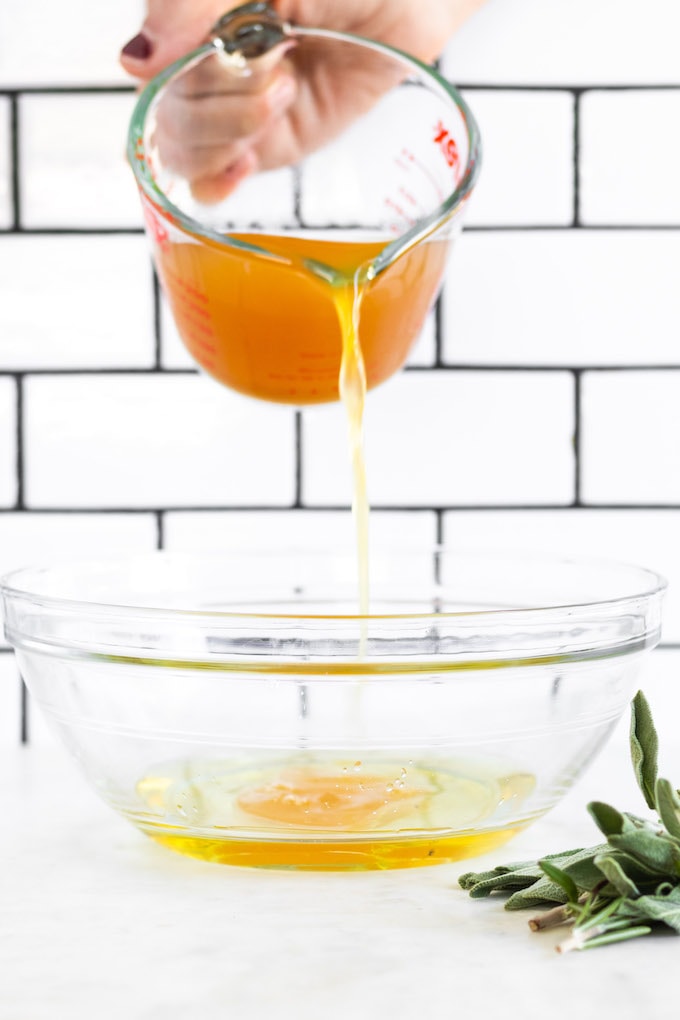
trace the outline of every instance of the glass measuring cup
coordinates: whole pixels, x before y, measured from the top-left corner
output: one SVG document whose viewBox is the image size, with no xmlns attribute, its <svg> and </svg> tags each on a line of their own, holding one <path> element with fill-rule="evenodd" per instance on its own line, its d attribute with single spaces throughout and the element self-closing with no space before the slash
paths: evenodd
<svg viewBox="0 0 680 1020">
<path fill-rule="evenodd" d="M 148 233 L 160 279 L 181 338 L 198 365 L 229 388 L 254 397 L 298 405 L 338 400 L 342 352 L 350 318 L 359 319 L 361 354 L 368 389 L 385 380 L 402 366 L 438 292 L 451 242 L 461 229 L 464 210 L 477 176 L 480 156 L 479 130 L 464 100 L 431 68 L 391 47 L 346 34 L 285 24 L 266 4 L 254 3 L 229 12 L 214 28 L 209 42 L 164 70 L 143 90 L 130 123 L 128 154 L 140 191 Z M 180 97 L 197 97 L 208 82 L 249 89 L 254 81 L 275 71 L 282 61 L 304 86 L 323 68 L 352 90 L 359 113 L 333 133 L 321 116 L 314 141 L 306 140 L 291 152 L 266 153 L 266 139 L 255 146 L 265 151 L 255 207 L 248 180 L 222 201 L 210 202 L 191 175 L 191 155 L 175 135 L 171 146 L 163 136 Z M 287 118 L 294 125 L 309 92 L 303 86 Z"/>
</svg>

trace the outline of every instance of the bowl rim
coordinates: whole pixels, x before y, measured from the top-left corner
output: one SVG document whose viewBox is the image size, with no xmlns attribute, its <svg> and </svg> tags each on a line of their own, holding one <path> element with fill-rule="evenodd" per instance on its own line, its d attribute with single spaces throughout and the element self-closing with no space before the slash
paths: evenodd
<svg viewBox="0 0 680 1020">
<path fill-rule="evenodd" d="M 262 612 L 224 609 L 188 608 L 111 600 L 66 597 L 43 593 L 25 584 L 28 577 L 65 570 L 159 562 L 216 562 L 236 556 L 263 559 L 273 556 L 313 558 L 331 550 L 323 548 L 260 548 L 253 550 L 221 549 L 217 553 L 162 550 L 144 552 L 124 557 L 116 556 L 57 560 L 51 563 L 23 566 L 0 577 L 0 596 L 3 601 L 29 600 L 46 607 L 72 612 L 126 617 L 138 615 L 193 620 L 198 619 L 229 621 L 261 620 L 270 622 L 298 620 L 313 626 L 313 622 L 398 621 L 471 621 L 476 618 L 487 623 L 526 616 L 570 615 L 579 611 L 622 609 L 627 605 L 663 595 L 669 585 L 666 577 L 654 570 L 634 563 L 604 557 L 560 555 L 522 550 L 466 549 L 434 544 L 428 547 L 416 546 L 401 548 L 373 546 L 373 553 L 392 555 L 427 555 L 514 563 L 528 563 L 556 568 L 596 568 L 629 572 L 648 582 L 621 596 L 578 600 L 552 601 L 542 605 L 532 604 L 433 612 L 355 613 Z M 439 586 L 435 578 L 430 584 L 431 594 L 446 597 L 446 585 Z M 341 555 L 350 550 L 336 549 L 334 553 Z"/>
</svg>

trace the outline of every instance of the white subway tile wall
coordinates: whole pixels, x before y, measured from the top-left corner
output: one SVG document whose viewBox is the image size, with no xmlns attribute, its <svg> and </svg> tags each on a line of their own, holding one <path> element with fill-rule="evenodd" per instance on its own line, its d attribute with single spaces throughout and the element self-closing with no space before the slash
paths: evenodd
<svg viewBox="0 0 680 1020">
<path fill-rule="evenodd" d="M 565 226 L 572 223 L 574 209 L 574 95 L 566 91 L 539 92 L 466 90 L 464 94 L 477 118 L 484 143 L 484 172 L 476 189 L 468 220 L 468 225 L 542 225 Z"/>
<path fill-rule="evenodd" d="M 678 84 L 677 38 L 680 31 L 680 6 L 672 0 L 598 0 L 491 0 L 460 30 L 445 54 L 443 70 L 453 81 L 476 84 L 561 85 Z"/>
<path fill-rule="evenodd" d="M 351 511 L 306 510 L 275 512 L 266 511 L 200 511 L 168 512 L 165 516 L 164 547 L 174 551 L 204 551 L 241 549 L 246 548 L 316 550 L 335 546 L 352 550 L 356 539 Z M 391 512 L 376 510 L 371 516 L 370 524 L 372 543 L 383 549 L 410 547 L 424 549 L 437 541 L 437 518 L 433 511 Z"/>
<path fill-rule="evenodd" d="M 83 558 L 114 557 L 125 554 L 151 552 L 156 549 L 158 540 L 158 519 L 153 513 L 78 513 L 7 512 L 0 515 L 0 549 L 2 553 L 2 574 L 29 566 Z"/>
<path fill-rule="evenodd" d="M 293 171 L 288 167 L 256 175 L 244 180 L 236 192 L 219 205 L 220 216 L 225 224 L 234 223 L 241 227 L 289 226 L 296 223 L 295 202 L 295 179 Z"/>
<path fill-rule="evenodd" d="M 603 372 L 584 377 L 582 394 L 583 498 L 586 503 L 630 504 L 635 503 L 672 505 L 680 502 L 680 370 L 639 372 Z"/>
<path fill-rule="evenodd" d="M 607 224 L 680 225 L 680 189 L 678 185 L 678 169 L 680 165 L 680 92 L 672 89 L 616 92 L 592 91 L 582 96 L 580 141 L 583 151 L 580 188 L 581 214 L 584 224 Z"/>
<path fill-rule="evenodd" d="M 680 202 L 676 179 L 679 160 L 680 66 L 677 59 L 680 13 L 678 1 L 600 0 L 490 0 L 451 41 L 440 69 L 462 88 L 482 127 L 485 154 L 483 173 L 441 295 L 403 372 L 370 395 L 365 419 L 373 538 L 377 545 L 447 545 L 601 555 L 647 564 L 670 578 L 663 642 L 680 647 L 680 412 Z M 352 545 L 350 480 L 345 423 L 339 406 L 298 412 L 239 399 L 195 371 L 154 281 L 132 177 L 124 161 L 125 135 L 135 89 L 117 65 L 117 51 L 141 24 L 143 0 L 98 0 L 96 18 L 85 0 L 0 4 L 0 574 L 29 561 L 126 551 Z M 324 202 L 324 175 L 297 196 L 289 170 L 242 188 L 243 221 L 256 224 Z M 13 658 L 5 646 L 0 655 L 0 743 L 48 739 L 39 720 L 28 720 Z"/>
<path fill-rule="evenodd" d="M 368 402 L 365 415 L 366 449 L 369 499 L 374 506 L 396 505 L 425 507 L 467 504 L 568 504 L 574 499 L 574 456 L 572 443 L 574 427 L 574 380 L 569 373 L 444 372 L 438 370 L 404 373 L 376 391 Z M 326 408 L 303 412 L 303 500 L 310 505 L 346 504 L 350 483 L 345 421 Z"/>
<path fill-rule="evenodd" d="M 463 510 L 446 512 L 443 523 L 443 540 L 446 546 L 469 550 L 500 550 L 568 557 L 602 558 L 642 565 L 663 575 L 669 583 L 664 619 L 663 641 L 680 644 L 680 545 L 677 540 L 680 524 L 680 509 L 653 510 L 601 509 L 568 508 L 563 510 L 490 510 L 482 513 Z"/>
<path fill-rule="evenodd" d="M 22 0 L 18 3 L 4 3 L 0 7 L 0 88 L 10 88 L 70 86 L 95 84 L 108 86 L 128 82 L 117 60 L 120 47 L 139 30 L 143 15 L 143 0 L 102 0 L 97 4 L 96 15 L 89 0 L 66 0 L 61 5 L 45 0 Z"/>
<path fill-rule="evenodd" d="M 92 228 L 141 227 L 142 217 L 136 186 L 123 158 L 128 125 L 134 104 L 134 95 L 94 93 L 24 96 L 19 100 L 20 138 L 19 157 L 22 169 L 21 220 L 24 227 L 88 227 Z"/>
<path fill-rule="evenodd" d="M 444 361 L 453 365 L 525 366 L 668 365 L 680 364 L 680 288 L 677 283 L 680 266 L 680 231 L 574 229 L 566 231 L 469 232 L 452 252 L 442 304 Z"/>
<path fill-rule="evenodd" d="M 437 308 L 435 308 L 426 319 L 420 335 L 415 342 L 409 354 L 406 364 L 412 367 L 433 367 L 437 361 Z"/>
<path fill-rule="evenodd" d="M 153 273 L 148 247 L 142 236 L 43 236 L 25 233 L 16 235 L 0 232 L 0 286 L 2 294 L 2 337 L 0 341 L 0 371 L 130 368 L 151 369 L 155 362 Z"/>
<path fill-rule="evenodd" d="M 295 444 L 293 412 L 276 408 L 261 409 L 253 402 L 226 396 L 198 376 L 152 374 L 34 376 L 25 382 L 25 433 L 26 503 L 29 508 L 72 507 L 78 508 L 243 505 L 263 503 L 290 505 L 295 495 Z"/>
</svg>

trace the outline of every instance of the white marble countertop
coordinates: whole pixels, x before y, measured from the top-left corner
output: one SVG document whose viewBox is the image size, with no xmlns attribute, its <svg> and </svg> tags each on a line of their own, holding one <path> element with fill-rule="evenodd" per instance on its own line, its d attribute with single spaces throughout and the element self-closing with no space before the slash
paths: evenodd
<svg viewBox="0 0 680 1020">
<path fill-rule="evenodd" d="M 386 1017 L 408 1020 L 440 1020 L 445 1017 L 575 1018 L 644 1016 L 656 1020 L 678 1017 L 678 1004 L 671 998 L 680 957 L 680 937 L 658 934 L 616 946 L 563 956 L 554 952 L 558 932 L 530 933 L 526 913 L 506 913 L 499 898 L 473 902 L 457 885 L 457 875 L 469 870 L 599 841 L 584 806 L 596 796 L 629 811 L 641 808 L 630 772 L 625 730 L 622 726 L 589 772 L 554 812 L 500 851 L 476 860 L 407 871 L 320 874 L 249 870 L 193 861 L 153 844 L 97 800 L 59 747 L 7 748 L 0 783 L 2 834 L 0 847 L 0 1020 L 175 1020 L 294 1018 L 298 1020 L 365 1020 Z M 668 691 L 669 655 L 651 679 Z M 674 730 L 662 696 L 662 744 Z M 665 760 L 680 766 L 677 738 Z"/>
</svg>

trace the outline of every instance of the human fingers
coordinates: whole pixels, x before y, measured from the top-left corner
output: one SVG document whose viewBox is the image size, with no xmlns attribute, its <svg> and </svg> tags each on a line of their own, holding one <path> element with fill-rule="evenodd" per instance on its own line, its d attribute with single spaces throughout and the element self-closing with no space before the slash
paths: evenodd
<svg viewBox="0 0 680 1020">
<path fill-rule="evenodd" d="M 124 46 L 120 56 L 121 63 L 129 75 L 147 81 L 176 59 L 191 51 L 205 41 L 213 24 L 225 11 L 238 5 L 232 0 L 147 0 L 147 12 L 139 32 Z"/>
<path fill-rule="evenodd" d="M 275 131 L 276 124 L 295 100 L 297 92 L 296 80 L 283 63 L 259 82 L 259 88 L 250 77 L 236 82 L 227 80 L 221 81 L 224 91 L 206 94 L 181 87 L 181 82 L 167 90 L 157 107 L 153 141 L 161 162 L 165 167 L 189 181 L 194 195 L 203 202 L 210 193 L 213 201 L 223 198 L 247 174 L 259 169 L 254 146 Z"/>
<path fill-rule="evenodd" d="M 187 93 L 180 89 L 170 88 L 157 106 L 156 123 L 158 132 L 171 142 L 178 145 L 183 144 L 189 149 L 197 147 L 218 146 L 240 139 L 252 138 L 263 132 L 272 120 L 283 113 L 295 100 L 297 85 L 293 74 L 282 68 L 258 91 L 224 91 L 205 94 Z"/>
</svg>

